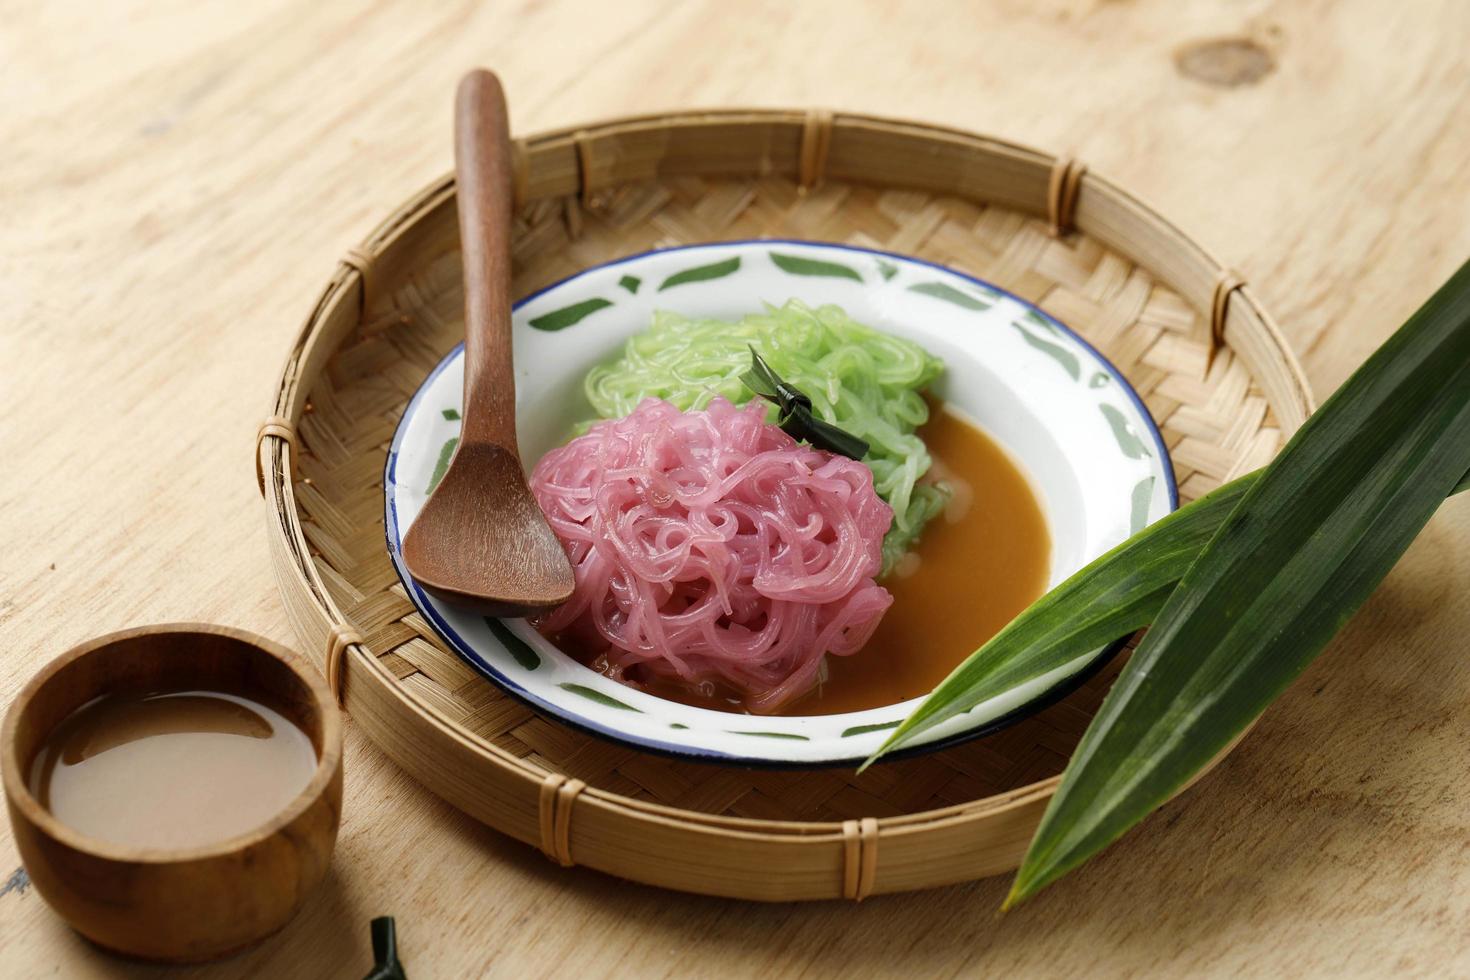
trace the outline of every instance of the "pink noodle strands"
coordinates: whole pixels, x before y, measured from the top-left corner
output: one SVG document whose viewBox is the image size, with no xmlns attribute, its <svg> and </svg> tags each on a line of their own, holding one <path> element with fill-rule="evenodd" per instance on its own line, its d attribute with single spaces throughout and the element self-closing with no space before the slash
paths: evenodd
<svg viewBox="0 0 1470 980">
<path fill-rule="evenodd" d="M 684 412 L 650 397 L 621 419 L 598 422 L 584 435 L 542 457 L 531 477 L 532 490 L 575 566 L 574 597 L 536 623 L 541 632 L 566 639 L 580 652 L 605 653 L 613 677 L 635 686 L 657 679 L 675 680 L 692 690 L 711 694 L 717 681 L 740 693 L 748 710 L 771 713 L 816 685 L 824 654 L 851 655 L 868 641 L 893 597 L 874 582 L 893 511 L 874 491 L 872 472 L 863 464 L 808 447 L 765 421 L 766 407 L 756 400 L 742 409 L 719 397 L 703 410 Z"/>
</svg>

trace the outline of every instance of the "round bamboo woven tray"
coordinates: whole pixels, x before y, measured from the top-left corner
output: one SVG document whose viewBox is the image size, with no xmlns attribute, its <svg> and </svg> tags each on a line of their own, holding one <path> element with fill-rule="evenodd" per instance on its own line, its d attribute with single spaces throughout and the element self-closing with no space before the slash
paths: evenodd
<svg viewBox="0 0 1470 980">
<path fill-rule="evenodd" d="M 354 720 L 397 763 L 449 802 L 565 865 L 582 864 L 630 879 L 695 892 L 762 900 L 849 898 L 935 886 L 1015 868 L 1066 761 L 1117 669 L 1106 670 L 1051 707 L 994 735 L 868 771 L 769 772 L 672 761 L 576 733 L 512 700 L 446 650 L 406 597 L 384 550 L 382 477 L 386 448 L 409 397 L 441 356 L 463 337 L 453 178 L 445 177 L 409 201 L 347 255 L 328 282 L 292 350 L 256 451 L 275 569 L 290 617 Z M 917 255 L 980 276 L 1036 303 L 1086 337 L 1129 377 L 1165 433 L 1185 501 L 1267 461 L 1313 407 L 1296 360 L 1249 290 L 1196 243 L 1128 194 L 1075 163 L 1001 141 L 937 127 L 825 112 L 727 111 L 630 118 L 520 140 L 514 286 L 519 296 L 609 258 L 678 243 L 770 236 L 853 243 Z"/>
</svg>

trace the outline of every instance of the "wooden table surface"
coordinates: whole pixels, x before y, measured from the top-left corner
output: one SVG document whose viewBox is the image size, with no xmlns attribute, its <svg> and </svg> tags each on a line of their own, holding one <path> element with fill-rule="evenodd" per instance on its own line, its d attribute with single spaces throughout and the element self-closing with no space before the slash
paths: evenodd
<svg viewBox="0 0 1470 980">
<path fill-rule="evenodd" d="M 688 107 L 820 105 L 952 124 L 1076 154 L 1152 203 L 1246 275 L 1282 327 L 1324 397 L 1470 253 L 1470 5 L 1461 0 L 1235 0 L 955 0 L 949 3 L 527 0 L 480 4 L 148 1 L 8 4 L 0 19 L 0 393 L 0 448 L 12 464 L 0 479 L 0 696 L 7 702 L 42 663 L 88 635 L 150 621 L 209 619 L 295 642 L 272 579 L 250 448 L 288 344 L 340 255 L 396 204 L 450 167 L 451 90 L 463 69 L 485 63 L 503 74 L 519 134 L 606 116 Z M 851 905 L 764 906 L 673 894 L 549 864 L 540 854 L 463 818 L 392 765 L 348 723 L 346 809 L 331 877 L 283 934 L 198 976 L 362 976 L 369 967 L 367 920 L 394 913 L 411 977 L 622 975 L 1288 974 L 1470 975 L 1470 499 L 1448 502 L 1375 597 L 1224 765 L 1100 859 L 1013 914 L 996 916 L 1005 878 Z M 24 882 L 8 827 L 0 836 L 0 959 L 7 977 L 149 975 L 97 952 L 67 929 Z"/>
</svg>

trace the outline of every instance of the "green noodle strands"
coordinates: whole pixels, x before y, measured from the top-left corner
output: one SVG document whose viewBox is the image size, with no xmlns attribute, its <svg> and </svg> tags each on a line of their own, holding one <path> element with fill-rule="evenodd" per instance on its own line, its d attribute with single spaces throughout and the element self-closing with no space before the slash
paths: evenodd
<svg viewBox="0 0 1470 980">
<path fill-rule="evenodd" d="M 703 409 L 718 395 L 740 406 L 757 396 L 740 380 L 751 365 L 750 347 L 754 347 L 782 379 L 809 397 L 816 416 L 869 443 L 864 463 L 873 471 L 876 491 L 894 510 L 894 522 L 883 543 L 883 574 L 887 573 L 913 545 L 926 522 L 942 510 L 948 496 L 943 486 L 920 482 L 931 466 L 930 455 L 915 430 L 928 419 L 929 409 L 920 392 L 941 373 L 942 363 L 915 343 L 865 327 L 832 304 L 813 309 L 794 299 L 779 307 L 732 322 L 715 319 L 694 319 L 666 311 L 657 312 L 649 329 L 629 339 L 618 361 L 596 367 L 585 378 L 585 392 L 596 413 L 605 419 L 626 416 L 646 397 L 659 397 L 682 410 Z M 780 411 L 773 403 L 768 410 L 768 420 L 775 422 Z"/>
</svg>

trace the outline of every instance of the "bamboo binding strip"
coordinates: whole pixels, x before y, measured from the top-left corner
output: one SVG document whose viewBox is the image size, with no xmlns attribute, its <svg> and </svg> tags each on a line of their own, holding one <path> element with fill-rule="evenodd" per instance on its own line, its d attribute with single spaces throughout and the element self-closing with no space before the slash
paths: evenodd
<svg viewBox="0 0 1470 980">
<path fill-rule="evenodd" d="M 570 842 L 572 811 L 577 798 L 586 788 L 586 783 L 579 779 L 571 779 L 560 773 L 547 773 L 541 783 L 539 799 L 540 848 L 547 857 L 564 867 L 573 867 Z"/>
<path fill-rule="evenodd" d="M 296 439 L 295 426 L 289 419 L 278 415 L 273 415 L 262 424 L 257 433 L 255 447 L 257 485 L 263 496 L 265 491 L 265 481 L 263 465 L 261 460 L 263 445 L 268 437 L 278 438 L 293 447 Z"/>
<path fill-rule="evenodd" d="M 339 624 L 332 626 L 329 633 L 324 673 L 329 687 L 340 707 L 345 707 L 344 687 L 345 659 L 350 646 L 363 644 L 363 637 L 356 630 L 349 626 Z"/>
<path fill-rule="evenodd" d="M 811 190 L 820 180 L 825 168 L 832 135 L 832 115 L 829 110 L 813 109 L 807 112 L 804 122 L 799 153 L 798 184 L 803 190 Z"/>
<path fill-rule="evenodd" d="M 1047 213 L 1051 237 L 1061 237 L 1072 230 L 1077 198 L 1082 178 L 1086 171 L 1087 166 L 1069 156 L 1058 158 L 1053 164 L 1048 182 L 1047 199 Z"/>
<path fill-rule="evenodd" d="M 848 820 L 843 823 L 844 849 L 844 870 L 843 897 L 855 901 L 860 901 L 871 893 L 877 867 L 878 821 L 870 816 L 858 820 Z"/>
<path fill-rule="evenodd" d="M 663 887 L 762 900 L 860 898 L 1000 873 L 1014 868 L 1052 792 L 1067 755 L 1108 687 L 1106 671 L 1054 706 L 989 737 L 867 771 L 755 772 L 664 759 L 576 733 L 503 694 L 447 651 L 408 600 L 384 552 L 381 477 L 386 448 L 406 402 L 433 364 L 463 336 L 452 181 L 445 177 L 396 210 L 336 268 L 291 349 L 256 451 L 273 561 L 287 612 L 307 649 L 324 652 L 323 665 L 352 719 L 399 765 L 467 813 L 550 856 Z M 977 274 L 1037 303 L 1081 333 L 1127 374 L 1162 428 L 1186 500 L 1268 460 L 1313 407 L 1301 370 L 1251 291 L 1203 249 L 1134 197 L 1079 164 L 988 137 L 908 122 L 823 112 L 729 111 L 640 116 L 519 140 L 513 287 L 519 296 L 597 262 L 663 245 L 734 238 L 793 237 L 855 243 L 909 253 Z"/>
<path fill-rule="evenodd" d="M 1246 285 L 1243 279 L 1232 270 L 1227 268 L 1219 271 L 1213 292 L 1210 308 L 1209 331 L 1209 345 L 1206 365 L 1207 369 L 1225 342 L 1224 333 L 1227 313 L 1231 295 Z"/>
</svg>

